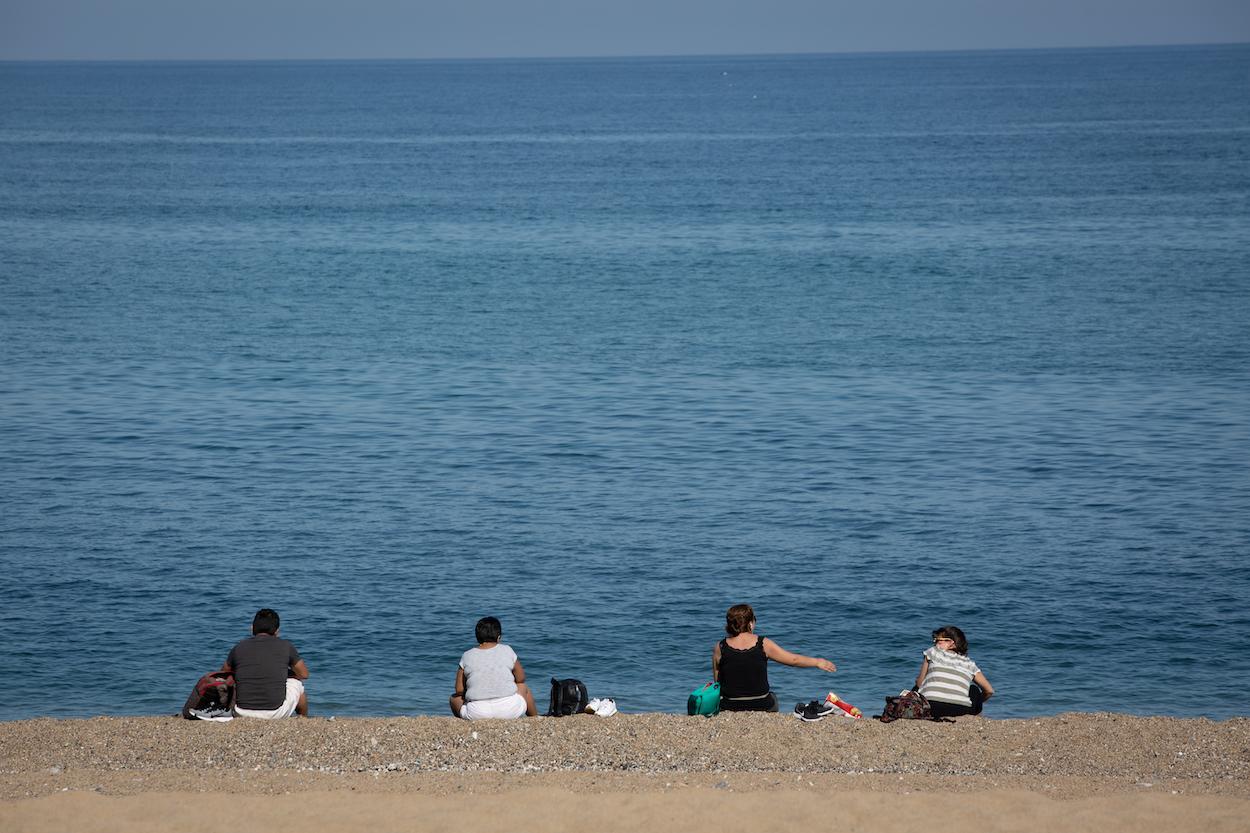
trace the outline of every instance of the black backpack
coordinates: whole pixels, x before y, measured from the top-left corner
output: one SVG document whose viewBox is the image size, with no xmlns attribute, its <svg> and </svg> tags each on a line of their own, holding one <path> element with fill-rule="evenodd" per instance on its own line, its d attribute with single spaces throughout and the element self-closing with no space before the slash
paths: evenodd
<svg viewBox="0 0 1250 833">
<path fill-rule="evenodd" d="M 550 706 L 547 716 L 564 716 L 583 713 L 589 702 L 587 687 L 581 681 L 574 679 L 560 680 L 552 677 Z"/>
</svg>

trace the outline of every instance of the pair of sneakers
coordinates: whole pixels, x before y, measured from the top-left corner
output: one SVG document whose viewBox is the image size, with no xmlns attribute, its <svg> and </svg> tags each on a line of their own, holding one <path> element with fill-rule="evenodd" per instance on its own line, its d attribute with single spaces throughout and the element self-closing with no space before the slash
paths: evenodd
<svg viewBox="0 0 1250 833">
<path fill-rule="evenodd" d="M 827 700 L 822 701 L 814 700 L 807 703 L 796 703 L 794 710 L 794 715 L 803 721 L 810 722 L 818 721 L 838 710 L 836 706 Z"/>
</svg>

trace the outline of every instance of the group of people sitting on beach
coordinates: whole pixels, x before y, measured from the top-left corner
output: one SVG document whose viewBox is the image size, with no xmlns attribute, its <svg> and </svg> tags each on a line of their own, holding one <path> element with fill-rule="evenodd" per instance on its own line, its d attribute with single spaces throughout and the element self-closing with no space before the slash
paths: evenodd
<svg viewBox="0 0 1250 833">
<path fill-rule="evenodd" d="M 269 719 L 310 714 L 304 683 L 310 672 L 293 643 L 279 636 L 279 613 L 267 608 L 258 611 L 253 620 L 252 636 L 234 645 L 219 672 L 231 674 L 235 681 L 235 716 Z M 453 715 L 469 720 L 518 718 L 539 715 L 532 691 L 525 683 L 525 672 L 514 650 L 502 641 L 502 627 L 497 617 L 480 618 L 475 627 L 476 646 L 461 655 L 449 704 Z M 741 604 L 728 608 L 725 627 L 727 636 L 712 648 L 712 679 L 720 685 L 721 711 L 779 711 L 778 702 L 768 680 L 768 661 L 835 672 L 836 666 L 828 659 L 794 653 L 755 633 L 756 617 L 751 605 Z M 925 650 L 914 688 L 929 702 L 934 718 L 980 714 L 983 702 L 993 696 L 993 688 L 975 662 L 968 657 L 968 643 L 961 629 L 948 625 L 932 631 L 932 646 Z"/>
<path fill-rule="evenodd" d="M 778 701 L 769 684 L 767 666 L 770 660 L 789 666 L 817 668 L 831 674 L 837 667 L 828 659 L 797 654 L 784 649 L 771 639 L 755 634 L 756 616 L 750 604 L 739 604 L 729 608 L 726 615 L 726 636 L 712 650 L 712 679 L 720 684 L 720 711 L 778 711 Z M 981 714 L 983 702 L 993 696 L 993 688 L 976 663 L 968 657 L 968 642 L 962 630 L 953 626 L 944 626 L 932 631 L 932 646 L 925 650 L 914 688 L 929 702 L 932 717 L 939 718 Z"/>
</svg>

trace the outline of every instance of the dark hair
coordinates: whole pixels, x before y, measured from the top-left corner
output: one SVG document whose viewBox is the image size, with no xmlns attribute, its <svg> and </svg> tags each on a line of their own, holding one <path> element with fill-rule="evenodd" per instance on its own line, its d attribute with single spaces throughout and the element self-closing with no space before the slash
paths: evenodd
<svg viewBox="0 0 1250 833">
<path fill-rule="evenodd" d="M 937 638 L 942 637 L 949 638 L 954 640 L 954 651 L 959 654 L 967 656 L 968 646 L 967 640 L 963 632 L 960 628 L 948 625 L 940 627 L 932 632 L 932 638 L 936 640 Z"/>
<path fill-rule="evenodd" d="M 750 604 L 738 604 L 729 608 L 726 615 L 726 623 L 725 628 L 728 635 L 733 636 L 746 632 L 755 621 L 755 614 Z"/>
<path fill-rule="evenodd" d="M 279 614 L 273 609 L 265 608 L 260 610 L 255 614 L 252 625 L 252 630 L 253 634 L 276 634 L 279 628 L 280 622 Z"/>
<path fill-rule="evenodd" d="M 481 618 L 476 624 L 475 629 L 475 635 L 478 643 L 498 642 L 502 632 L 501 623 L 496 617 L 490 616 Z"/>
</svg>

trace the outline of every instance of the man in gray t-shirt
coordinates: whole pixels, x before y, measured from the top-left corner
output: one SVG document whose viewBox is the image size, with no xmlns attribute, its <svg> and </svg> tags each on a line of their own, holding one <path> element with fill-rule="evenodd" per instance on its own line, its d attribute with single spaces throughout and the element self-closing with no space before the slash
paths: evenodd
<svg viewBox="0 0 1250 833">
<path fill-rule="evenodd" d="M 519 690 L 513 672 L 519 660 L 514 650 L 506 644 L 497 643 L 490 646 L 481 646 L 467 650 L 462 656 L 459 665 L 465 676 L 464 698 L 466 702 L 503 698 L 516 694 Z"/>
<path fill-rule="evenodd" d="M 259 611 L 254 618 L 251 637 L 240 642 L 232 648 L 220 671 L 234 674 L 236 689 L 236 715 L 265 718 L 285 717 L 294 714 L 308 717 L 308 704 L 303 682 L 310 675 L 294 644 L 278 635 L 280 620 L 276 611 L 267 608 Z"/>
<path fill-rule="evenodd" d="M 462 655 L 456 675 L 455 690 L 448 702 L 455 716 L 467 719 L 508 718 L 538 715 L 531 691 L 525 684 L 525 673 L 513 649 L 500 641 L 502 631 L 498 618 L 485 617 L 476 624 L 475 633 L 479 644 Z"/>
</svg>

